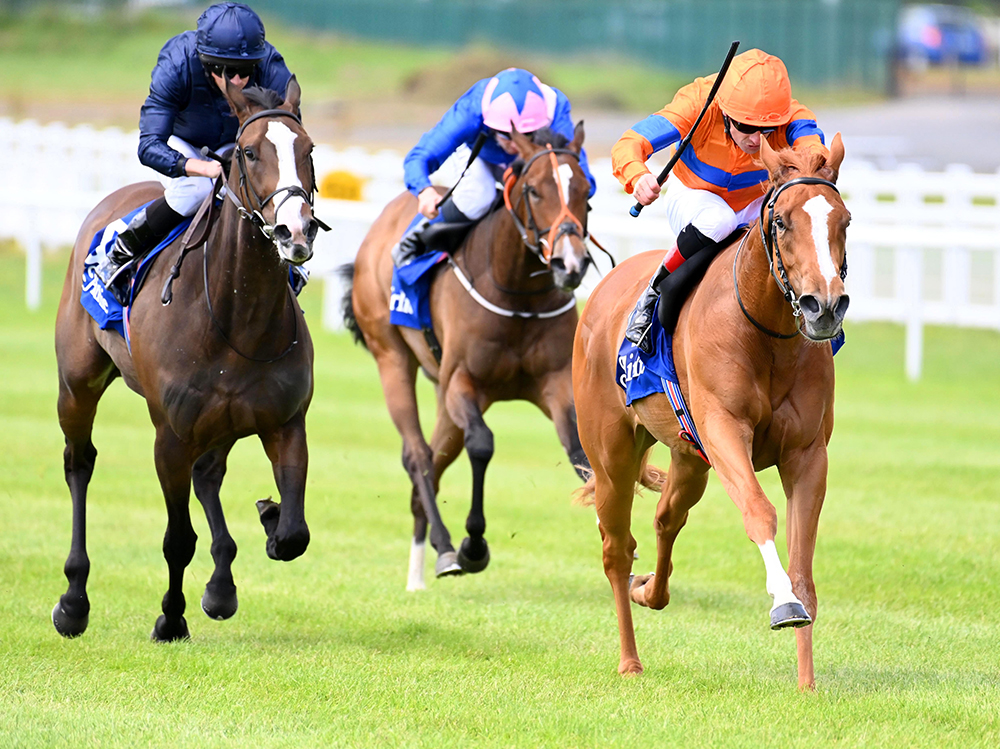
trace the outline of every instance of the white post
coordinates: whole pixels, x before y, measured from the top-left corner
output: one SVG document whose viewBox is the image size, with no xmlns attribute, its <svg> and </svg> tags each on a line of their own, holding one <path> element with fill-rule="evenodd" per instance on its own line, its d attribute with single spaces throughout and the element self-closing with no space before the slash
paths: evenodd
<svg viewBox="0 0 1000 749">
<path fill-rule="evenodd" d="M 917 381 L 921 378 L 923 339 L 922 300 L 923 274 L 922 262 L 923 250 L 918 247 L 909 247 L 900 249 L 896 256 L 897 260 L 896 266 L 899 297 L 905 300 L 905 326 L 906 330 L 905 349 L 905 363 L 906 375 L 910 381 Z"/>
<path fill-rule="evenodd" d="M 26 303 L 29 310 L 37 310 L 41 304 L 42 258 L 42 250 L 40 238 L 36 231 L 29 229 L 29 233 L 24 240 L 26 253 Z"/>
</svg>

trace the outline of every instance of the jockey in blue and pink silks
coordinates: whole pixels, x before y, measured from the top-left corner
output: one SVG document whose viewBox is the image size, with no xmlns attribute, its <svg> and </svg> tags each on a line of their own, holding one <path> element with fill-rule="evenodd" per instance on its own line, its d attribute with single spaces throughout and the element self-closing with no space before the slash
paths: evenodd
<svg viewBox="0 0 1000 749">
<path fill-rule="evenodd" d="M 544 84 L 530 72 L 517 68 L 509 68 L 488 79 L 480 80 L 458 99 L 433 129 L 424 134 L 404 160 L 405 187 L 418 198 L 418 212 L 392 253 L 396 267 L 406 264 L 426 250 L 419 236 L 428 224 L 439 222 L 472 224 L 484 216 L 496 198 L 497 184 L 506 168 L 517 158 L 516 148 L 509 138 L 512 128 L 528 136 L 546 127 L 572 141 L 574 133 L 570 102 L 562 92 Z M 481 134 L 487 137 L 481 149 L 450 197 L 438 207 L 440 195 L 431 185 L 429 175 L 463 144 L 472 149 Z M 580 152 L 580 165 L 590 184 L 589 196 L 594 194 L 596 183 L 590 172 L 585 151 Z"/>
</svg>

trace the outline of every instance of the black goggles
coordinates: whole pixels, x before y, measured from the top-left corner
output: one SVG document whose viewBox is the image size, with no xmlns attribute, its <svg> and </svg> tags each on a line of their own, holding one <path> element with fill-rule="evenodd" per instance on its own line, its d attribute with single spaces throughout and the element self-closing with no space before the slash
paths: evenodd
<svg viewBox="0 0 1000 749">
<path fill-rule="evenodd" d="M 768 135 L 776 131 L 777 128 L 768 128 L 745 124 L 736 121 L 730 118 L 727 118 L 730 124 L 738 131 L 743 134 L 748 135 L 760 132 L 763 135 Z"/>
<path fill-rule="evenodd" d="M 225 79 L 231 79 L 235 77 L 245 78 L 249 78 L 253 73 L 256 68 L 256 64 L 236 63 L 229 63 L 225 64 L 217 63 L 209 63 L 204 66 L 209 73 Z"/>
</svg>

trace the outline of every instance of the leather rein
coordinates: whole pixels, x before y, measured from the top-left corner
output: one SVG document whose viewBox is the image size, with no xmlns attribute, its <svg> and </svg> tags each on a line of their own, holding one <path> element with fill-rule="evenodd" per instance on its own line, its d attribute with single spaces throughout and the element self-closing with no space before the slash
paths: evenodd
<svg viewBox="0 0 1000 749">
<path fill-rule="evenodd" d="M 762 204 L 758 227 L 763 246 L 768 256 L 769 270 L 784 298 L 791 306 L 794 318 L 799 319 L 802 314 L 798 296 L 792 290 L 782 258 L 777 236 L 777 227 L 774 221 L 774 211 L 777 199 L 787 188 L 802 184 L 815 184 L 829 187 L 839 194 L 839 190 L 833 182 L 817 177 L 800 177 L 789 181 L 776 188 L 770 187 Z M 790 339 L 802 334 L 801 326 L 797 325 L 795 332 L 788 334 L 779 333 L 771 330 L 753 318 L 742 301 L 738 287 L 737 264 L 739 256 L 751 232 L 748 232 L 740 243 L 734 256 L 733 269 L 733 281 L 738 303 L 743 314 L 757 329 L 769 336 L 778 339 Z M 847 260 L 845 251 L 844 260 L 839 272 L 841 280 L 847 279 Z"/>
</svg>

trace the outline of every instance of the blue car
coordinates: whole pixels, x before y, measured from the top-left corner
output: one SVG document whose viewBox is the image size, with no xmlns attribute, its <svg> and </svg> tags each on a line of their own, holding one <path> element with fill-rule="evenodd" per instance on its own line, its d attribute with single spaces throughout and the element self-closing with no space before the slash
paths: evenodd
<svg viewBox="0 0 1000 749">
<path fill-rule="evenodd" d="M 989 54 L 987 43 L 977 15 L 963 7 L 935 4 L 905 6 L 901 11 L 898 29 L 898 48 L 900 57 L 912 67 L 918 68 L 952 62 L 969 65 L 979 65 L 987 62 Z"/>
</svg>

